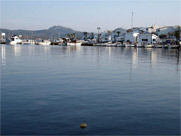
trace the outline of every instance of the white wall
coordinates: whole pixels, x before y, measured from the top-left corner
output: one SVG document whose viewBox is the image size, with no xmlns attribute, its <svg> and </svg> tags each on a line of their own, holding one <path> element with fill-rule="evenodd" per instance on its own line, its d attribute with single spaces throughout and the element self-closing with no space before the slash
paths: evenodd
<svg viewBox="0 0 181 136">
<path fill-rule="evenodd" d="M 138 42 L 136 40 L 136 37 L 140 34 L 138 33 L 128 32 L 130 33 L 126 33 L 125 36 L 125 42 L 129 41 L 133 43 L 134 43 Z"/>
<path fill-rule="evenodd" d="M 139 40 L 137 41 L 141 44 L 145 43 L 146 45 L 146 43 L 149 44 L 155 43 L 159 42 L 159 37 L 153 34 L 145 33 L 147 34 L 139 34 L 139 39 L 138 37 Z"/>
<path fill-rule="evenodd" d="M 169 27 L 167 27 L 159 29 L 157 29 L 157 32 L 158 36 L 163 35 L 167 35 L 169 33 L 173 33 L 178 30 L 178 27 L 177 26 L 173 27 L 175 26 L 171 27 L 173 26 Z"/>
</svg>

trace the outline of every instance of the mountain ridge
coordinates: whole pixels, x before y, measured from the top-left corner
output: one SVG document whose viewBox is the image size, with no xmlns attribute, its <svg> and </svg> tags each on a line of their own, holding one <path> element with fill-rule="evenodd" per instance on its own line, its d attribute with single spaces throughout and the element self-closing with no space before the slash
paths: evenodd
<svg viewBox="0 0 181 136">
<path fill-rule="evenodd" d="M 55 25 L 47 29 L 35 30 L 26 30 L 22 29 L 12 30 L 8 29 L 0 28 L 0 32 L 4 33 L 8 36 L 13 35 L 23 35 L 25 39 L 27 37 L 33 39 L 39 38 L 46 39 L 55 39 L 59 37 L 63 37 L 67 36 L 67 34 L 75 33 L 78 38 L 79 36 L 79 38 L 83 36 L 83 32 L 74 30 L 71 28 L 65 27 L 58 25 L 59 26 Z"/>
</svg>

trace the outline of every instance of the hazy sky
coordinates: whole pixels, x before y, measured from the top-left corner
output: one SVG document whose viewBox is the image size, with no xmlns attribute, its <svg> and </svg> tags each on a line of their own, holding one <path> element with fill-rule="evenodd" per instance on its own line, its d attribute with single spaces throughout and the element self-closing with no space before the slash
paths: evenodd
<svg viewBox="0 0 181 136">
<path fill-rule="evenodd" d="M 0 12 L 1 18 L 0 20 L 1 28 L 16 29 L 30 29 L 34 30 L 39 29 L 46 29 L 54 25 L 59 25 L 72 28 L 76 30 L 93 32 L 97 31 L 97 26 L 100 26 L 102 31 L 108 29 L 112 30 L 118 27 L 129 28 L 131 25 L 131 12 L 134 11 L 134 26 L 150 26 L 154 24 L 161 26 L 170 25 L 180 25 L 181 21 L 180 15 L 181 11 L 181 4 L 180 0 L 0 0 L 1 11 Z"/>
</svg>

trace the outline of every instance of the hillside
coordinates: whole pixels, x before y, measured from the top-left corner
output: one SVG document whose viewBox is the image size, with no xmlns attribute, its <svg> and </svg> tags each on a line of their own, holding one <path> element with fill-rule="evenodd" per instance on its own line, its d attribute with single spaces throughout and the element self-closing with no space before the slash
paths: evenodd
<svg viewBox="0 0 181 136">
<path fill-rule="evenodd" d="M 59 37 L 64 37 L 68 34 L 75 33 L 76 37 L 81 38 L 83 36 L 83 32 L 73 30 L 73 29 L 65 27 L 59 26 L 53 26 L 48 29 L 40 30 L 33 30 L 35 31 L 29 30 L 17 30 L 1 29 L 0 27 L 0 32 L 5 33 L 6 33 L 7 36 L 14 35 L 23 35 L 24 38 L 29 38 L 34 39 L 38 38 L 49 39 L 55 39 Z"/>
</svg>

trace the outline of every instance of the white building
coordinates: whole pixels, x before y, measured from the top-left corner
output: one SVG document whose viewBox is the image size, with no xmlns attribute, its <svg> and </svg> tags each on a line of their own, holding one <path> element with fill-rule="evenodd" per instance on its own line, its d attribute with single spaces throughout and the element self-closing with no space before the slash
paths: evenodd
<svg viewBox="0 0 181 136">
<path fill-rule="evenodd" d="M 5 33 L 1 33 L 0 38 L 0 44 L 5 44 L 6 42 L 6 34 Z"/>
<path fill-rule="evenodd" d="M 168 33 L 174 33 L 174 32 L 179 30 L 179 27 L 177 26 L 167 26 L 169 27 L 164 27 L 157 29 L 156 34 L 157 32 L 158 36 L 163 35 L 168 35 Z"/>
<path fill-rule="evenodd" d="M 111 34 L 103 33 L 101 37 L 101 41 L 104 43 L 107 42 L 111 42 L 112 40 L 112 35 Z"/>
<path fill-rule="evenodd" d="M 159 29 L 159 27 L 155 25 L 152 26 L 147 28 L 146 27 L 146 32 L 149 33 L 156 33 L 157 29 Z"/>
<path fill-rule="evenodd" d="M 120 34 L 119 37 L 117 37 L 114 39 L 118 42 L 124 42 L 125 40 L 125 32 L 124 34 Z"/>
<path fill-rule="evenodd" d="M 134 43 L 138 42 L 138 37 L 139 33 L 135 32 L 129 32 L 125 34 L 125 42 L 130 42 L 134 44 Z"/>
<path fill-rule="evenodd" d="M 149 33 L 142 33 L 144 34 L 139 34 L 138 42 L 141 44 L 154 44 L 159 42 L 160 40 L 161 39 L 157 36 L 153 34 Z"/>
</svg>

